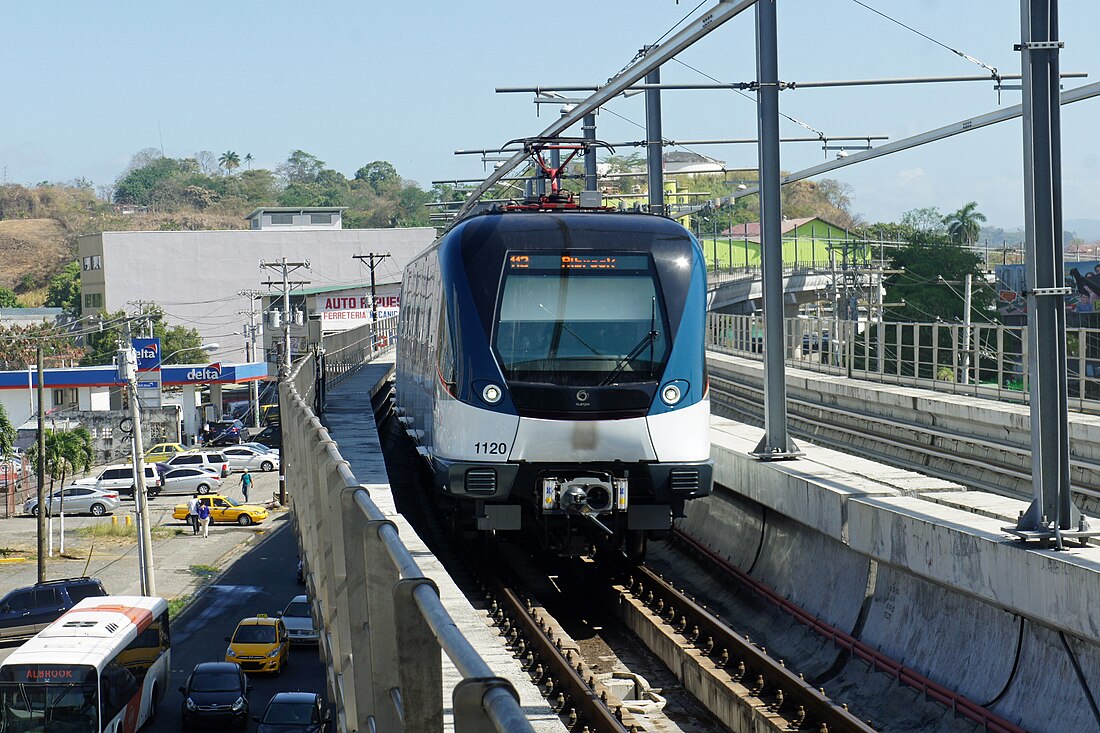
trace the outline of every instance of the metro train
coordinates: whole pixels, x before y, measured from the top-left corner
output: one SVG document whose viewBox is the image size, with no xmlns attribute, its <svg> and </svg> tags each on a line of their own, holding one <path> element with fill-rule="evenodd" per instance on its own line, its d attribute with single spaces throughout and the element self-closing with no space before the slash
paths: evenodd
<svg viewBox="0 0 1100 733">
<path fill-rule="evenodd" d="M 492 210 L 463 219 L 408 265 L 404 275 L 397 355 L 396 413 L 434 475 L 437 494 L 450 508 L 459 526 L 475 531 L 520 530 L 536 534 L 544 548 L 562 555 L 580 554 L 600 541 L 634 556 L 644 554 L 647 534 L 668 529 L 687 501 L 711 493 L 713 464 L 710 458 L 708 381 L 704 357 L 706 267 L 699 242 L 681 225 L 661 216 L 596 209 L 527 207 L 516 210 Z"/>
</svg>

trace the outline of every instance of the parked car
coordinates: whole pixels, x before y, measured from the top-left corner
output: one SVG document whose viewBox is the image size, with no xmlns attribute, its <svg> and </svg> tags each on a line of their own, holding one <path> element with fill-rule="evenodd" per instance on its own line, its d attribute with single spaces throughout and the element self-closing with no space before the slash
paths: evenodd
<svg viewBox="0 0 1100 733">
<path fill-rule="evenodd" d="M 230 644 L 226 651 L 226 661 L 239 663 L 244 670 L 252 672 L 266 672 L 281 673 L 289 657 L 289 636 L 282 619 L 263 615 L 242 619 L 232 636 L 224 638 Z"/>
<path fill-rule="evenodd" d="M 228 477 L 230 471 L 227 459 L 221 452 L 200 450 L 201 451 L 190 451 L 175 455 L 164 463 L 169 469 L 183 467 L 201 468 L 208 467 L 215 468 L 222 478 Z"/>
<path fill-rule="evenodd" d="M 115 490 L 121 497 L 132 498 L 135 481 L 134 467 L 130 464 L 117 464 L 104 467 L 97 476 L 78 479 L 72 483 L 71 487 L 82 487 L 95 488 L 108 491 Z M 160 476 L 154 465 L 148 464 L 144 467 L 146 489 L 150 494 L 155 496 L 161 485 Z"/>
<path fill-rule="evenodd" d="M 280 449 L 271 447 L 255 441 L 251 441 L 246 443 L 242 443 L 241 446 L 254 448 L 258 451 L 268 453 L 280 454 Z"/>
<path fill-rule="evenodd" d="M 264 521 L 267 517 L 267 511 L 263 507 L 249 504 L 240 504 L 228 497 L 221 495 L 204 495 L 199 497 L 200 502 L 208 505 L 211 510 L 210 523 L 235 523 L 245 526 Z M 173 518 L 179 520 L 186 521 L 188 517 L 187 504 L 179 504 L 174 507 Z"/>
<path fill-rule="evenodd" d="M 321 733 L 330 729 L 331 716 L 322 696 L 311 692 L 280 692 L 273 696 L 262 715 L 253 718 L 259 725 L 257 733 Z"/>
<path fill-rule="evenodd" d="M 165 461 L 178 453 L 186 452 L 187 448 L 179 443 L 160 443 L 155 445 L 147 451 L 144 457 L 144 461 L 151 464 Z"/>
<path fill-rule="evenodd" d="M 209 423 L 209 431 L 204 439 L 206 445 L 215 446 L 232 445 L 249 441 L 249 430 L 240 419 L 228 419 Z"/>
<path fill-rule="evenodd" d="M 230 469 L 242 471 L 247 470 L 257 470 L 268 472 L 279 468 L 280 455 L 270 450 L 262 452 L 249 446 L 242 445 L 223 449 L 222 453 L 226 456 Z"/>
<path fill-rule="evenodd" d="M 319 639 L 319 632 L 315 626 L 311 612 L 311 606 L 307 595 L 302 594 L 292 598 L 283 611 L 278 614 L 282 619 L 288 631 L 291 643 L 317 643 Z"/>
<path fill-rule="evenodd" d="M 221 491 L 223 480 L 216 472 L 199 467 L 180 467 L 167 470 L 162 477 L 163 485 L 160 492 L 169 495 L 181 494 L 190 495 L 195 493 L 206 494 Z"/>
<path fill-rule="evenodd" d="M 89 487 L 71 486 L 65 489 L 56 491 L 47 497 L 46 506 L 47 514 L 56 514 L 63 509 L 66 514 L 75 514 L 86 513 L 98 517 L 114 511 L 122 504 L 117 490 L 105 490 Z M 37 517 L 39 508 L 37 496 L 33 496 L 24 503 L 23 512 Z"/>
<path fill-rule="evenodd" d="M 54 621 L 84 598 L 108 595 L 99 579 L 88 577 L 80 577 L 45 582 L 11 591 L 0 600 L 0 639 L 11 639 L 32 636 Z"/>
<path fill-rule="evenodd" d="M 279 423 L 270 424 L 252 438 L 254 441 L 275 449 L 281 449 L 282 440 L 281 427 Z"/>
<path fill-rule="evenodd" d="M 195 666 L 185 685 L 179 688 L 184 697 L 181 709 L 183 728 L 187 730 L 202 725 L 222 726 L 232 724 L 243 730 L 247 726 L 249 714 L 248 692 L 253 688 L 239 664 L 226 662 L 204 662 Z"/>
</svg>

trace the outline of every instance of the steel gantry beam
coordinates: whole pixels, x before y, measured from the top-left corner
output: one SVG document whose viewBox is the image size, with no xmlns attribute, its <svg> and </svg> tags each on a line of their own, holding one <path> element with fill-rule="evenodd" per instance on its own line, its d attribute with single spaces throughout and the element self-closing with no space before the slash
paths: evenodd
<svg viewBox="0 0 1100 733">
<path fill-rule="evenodd" d="M 1004 109 L 960 121 L 932 130 L 884 144 L 866 151 L 854 153 L 846 157 L 809 167 L 782 177 L 782 183 L 786 184 L 812 177 L 840 168 L 902 151 L 1021 117 L 1023 110 L 1023 105 L 1015 105 Z M 1100 81 L 1062 92 L 1060 96 L 1060 104 L 1064 105 L 1100 96 Z M 723 199 L 728 202 L 741 197 L 758 193 L 759 187 L 752 186 Z"/>
<path fill-rule="evenodd" d="M 540 133 L 541 138 L 559 135 L 620 94 L 653 70 L 658 68 L 684 50 L 753 5 L 758 0 L 721 0 L 659 46 L 654 47 L 641 59 L 610 79 L 606 84 Z M 518 152 L 491 174 L 468 198 L 458 213 L 457 219 L 470 212 L 475 206 L 479 198 L 493 186 L 498 180 L 527 159 L 526 153 Z"/>
</svg>

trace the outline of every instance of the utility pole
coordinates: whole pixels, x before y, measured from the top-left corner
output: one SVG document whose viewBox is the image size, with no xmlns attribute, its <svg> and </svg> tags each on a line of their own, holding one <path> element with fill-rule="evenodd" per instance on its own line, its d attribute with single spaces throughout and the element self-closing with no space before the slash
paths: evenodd
<svg viewBox="0 0 1100 733">
<path fill-rule="evenodd" d="M 371 312 L 371 320 L 372 324 L 377 322 L 376 293 L 376 288 L 375 267 L 379 264 L 386 258 L 392 256 L 388 253 L 381 254 L 372 253 L 365 255 L 353 255 L 353 258 L 362 262 L 366 261 L 370 271 Z"/>
<path fill-rule="evenodd" d="M 37 517 L 37 568 L 38 582 L 46 582 L 46 526 L 45 471 L 46 459 L 45 444 L 43 347 L 39 345 L 36 350 L 37 374 L 37 397 L 38 433 L 37 437 L 38 451 L 38 471 L 37 494 L 39 511 Z"/>
<path fill-rule="evenodd" d="M 155 577 L 152 559 L 151 530 L 149 519 L 147 490 L 144 471 L 144 452 L 141 428 L 141 414 L 138 396 L 138 385 L 137 354 L 132 345 L 129 320 L 125 325 L 125 343 L 120 345 L 117 357 L 118 361 L 119 377 L 126 381 L 130 403 L 132 464 L 134 468 L 134 499 L 136 504 L 137 526 L 139 537 L 139 551 L 138 555 L 142 596 L 155 596 Z"/>
<path fill-rule="evenodd" d="M 660 88 L 646 88 L 645 93 L 647 168 L 648 202 L 650 214 L 667 215 L 664 207 L 663 144 L 661 98 Z M 660 67 L 656 67 L 645 76 L 645 82 L 650 85 L 660 84 Z M 648 51 L 650 47 L 646 47 L 643 51 Z"/>
<path fill-rule="evenodd" d="M 256 299 L 262 296 L 262 292 L 257 290 L 243 290 L 238 292 L 238 296 L 249 298 L 249 311 L 238 311 L 238 315 L 249 315 L 249 323 L 244 326 L 244 335 L 246 339 L 246 358 L 250 363 L 256 359 L 256 340 L 258 333 L 258 328 L 256 322 L 257 311 L 255 305 Z M 260 429 L 260 417 L 258 387 L 256 379 L 249 382 L 251 410 L 253 418 L 252 423 L 253 428 Z"/>
<path fill-rule="evenodd" d="M 288 262 L 284 256 L 279 262 L 270 263 L 260 260 L 260 269 L 281 270 L 284 303 L 283 334 L 283 352 L 279 370 L 279 378 L 280 384 L 289 378 L 291 371 L 290 330 L 291 316 L 289 297 L 292 283 L 289 278 L 290 273 L 302 268 L 309 268 L 311 263 L 307 260 L 300 262 Z M 286 505 L 286 461 L 285 456 L 280 460 L 279 483 L 279 501 L 281 505 Z M 309 281 L 296 281 L 296 284 L 305 284 Z M 267 282 L 269 286 L 277 283 Z"/>
</svg>

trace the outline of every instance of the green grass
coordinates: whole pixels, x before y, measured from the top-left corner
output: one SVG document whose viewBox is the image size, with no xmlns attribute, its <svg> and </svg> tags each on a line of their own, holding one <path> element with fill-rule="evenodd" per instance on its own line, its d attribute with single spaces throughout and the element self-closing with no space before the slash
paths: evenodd
<svg viewBox="0 0 1100 733">
<path fill-rule="evenodd" d="M 169 619 L 171 619 L 178 615 L 183 608 L 191 601 L 191 595 L 168 600 L 168 607 Z"/>
<path fill-rule="evenodd" d="M 189 569 L 191 573 L 207 578 L 217 574 L 221 571 L 217 568 L 209 565 L 197 564 L 199 565 L 191 565 Z"/>
<path fill-rule="evenodd" d="M 82 537 L 97 539 L 109 538 L 136 542 L 138 537 L 136 524 L 127 525 L 121 522 L 117 524 L 108 522 L 103 522 L 82 527 L 77 530 L 77 534 Z M 178 527 L 168 527 L 156 525 L 151 528 L 151 538 L 156 539 L 164 539 L 183 535 L 185 530 Z"/>
</svg>

